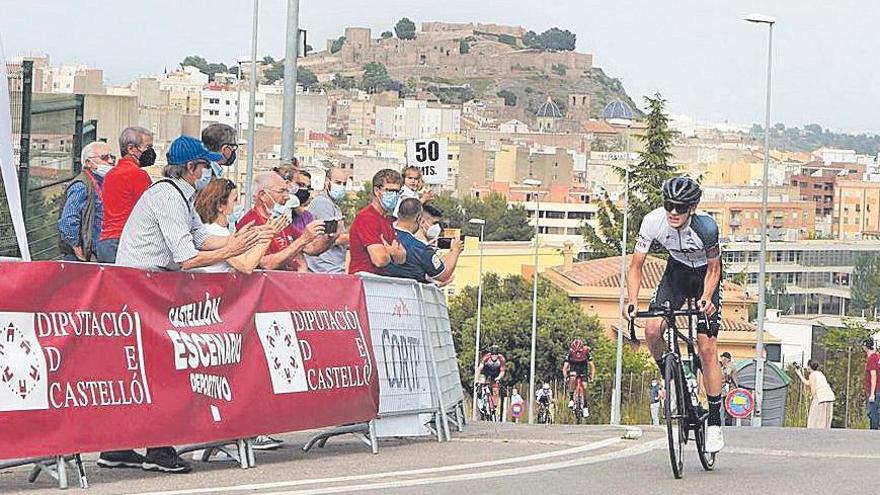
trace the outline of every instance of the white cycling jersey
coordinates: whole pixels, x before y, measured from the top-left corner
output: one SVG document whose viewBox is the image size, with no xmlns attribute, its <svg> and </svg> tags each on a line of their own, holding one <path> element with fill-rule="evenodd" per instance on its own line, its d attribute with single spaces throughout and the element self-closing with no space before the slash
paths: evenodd
<svg viewBox="0 0 880 495">
<path fill-rule="evenodd" d="M 717 224 L 711 216 L 698 212 L 691 215 L 687 224 L 677 229 L 669 225 L 664 207 L 659 207 L 646 215 L 642 221 L 635 247 L 636 252 L 648 253 L 654 243 L 658 244 L 667 251 L 674 260 L 692 268 L 697 268 L 707 265 L 709 259 L 717 259 L 720 255 L 719 232 Z"/>
</svg>

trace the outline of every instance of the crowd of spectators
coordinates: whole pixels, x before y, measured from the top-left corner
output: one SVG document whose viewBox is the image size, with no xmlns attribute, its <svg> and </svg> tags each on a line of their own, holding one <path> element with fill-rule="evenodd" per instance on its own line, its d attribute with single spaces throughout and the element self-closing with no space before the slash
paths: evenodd
<svg viewBox="0 0 880 495">
<path fill-rule="evenodd" d="M 419 168 L 409 166 L 401 172 L 387 168 L 374 174 L 370 202 L 358 212 L 348 229 L 341 209 L 347 195 L 345 171 L 331 166 L 326 172 L 323 187 L 315 194 L 310 173 L 293 163 L 254 176 L 251 198 L 241 198 L 235 182 L 224 177 L 224 168 L 235 163 L 238 146 L 235 129 L 225 124 L 212 124 L 203 131 L 200 139 L 181 135 L 169 145 L 161 178 L 154 182 L 144 169 L 156 163 L 152 132 L 142 127 L 130 127 L 120 133 L 118 162 L 108 143 L 94 142 L 82 148 L 82 172 L 67 186 L 65 203 L 58 224 L 64 261 L 96 261 L 152 271 L 236 272 L 249 273 L 256 269 L 324 273 L 368 273 L 412 279 L 424 283 L 446 284 L 451 281 L 463 245 L 459 238 L 440 238 L 442 212 L 430 202 L 434 194 L 424 186 Z M 153 447 L 143 455 L 131 450 L 100 453 L 98 465 L 109 468 L 126 467 L 173 473 L 189 472 L 192 467 L 171 447 Z M 257 437 L 254 448 L 278 448 L 282 442 L 270 437 Z M 443 258 L 438 249 L 449 250 Z"/>
</svg>

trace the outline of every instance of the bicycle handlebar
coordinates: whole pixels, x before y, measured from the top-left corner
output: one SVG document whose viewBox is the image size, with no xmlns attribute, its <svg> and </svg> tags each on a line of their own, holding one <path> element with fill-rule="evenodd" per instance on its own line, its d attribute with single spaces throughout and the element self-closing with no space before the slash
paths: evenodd
<svg viewBox="0 0 880 495">
<path fill-rule="evenodd" d="M 635 318 L 650 318 L 663 317 L 669 319 L 673 319 L 679 316 L 683 316 L 687 317 L 692 316 L 700 317 L 701 316 L 705 317 L 705 312 L 699 309 L 695 308 L 673 310 L 670 308 L 663 308 L 665 309 L 642 311 L 636 312 L 629 320 L 630 340 L 638 344 L 639 341 L 636 336 L 635 329 Z M 631 304 L 628 308 L 630 315 L 635 308 Z"/>
</svg>

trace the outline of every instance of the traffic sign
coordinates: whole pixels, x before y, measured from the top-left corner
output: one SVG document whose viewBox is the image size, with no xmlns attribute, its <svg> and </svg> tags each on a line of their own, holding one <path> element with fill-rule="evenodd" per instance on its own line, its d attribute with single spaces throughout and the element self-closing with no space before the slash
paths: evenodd
<svg viewBox="0 0 880 495">
<path fill-rule="evenodd" d="M 448 178 L 448 139 L 444 138 L 433 138 L 431 139 L 416 139 L 407 141 L 407 165 L 411 166 L 415 166 L 421 169 L 424 182 L 427 184 L 445 184 Z"/>
<path fill-rule="evenodd" d="M 741 419 L 749 417 L 754 409 L 755 403 L 754 397 L 749 390 L 742 388 L 735 388 L 729 392 L 725 399 L 725 409 L 732 417 Z"/>
<path fill-rule="evenodd" d="M 517 419 L 521 417 L 524 411 L 523 403 L 519 402 L 512 404 L 511 409 L 511 414 L 513 418 Z"/>
</svg>

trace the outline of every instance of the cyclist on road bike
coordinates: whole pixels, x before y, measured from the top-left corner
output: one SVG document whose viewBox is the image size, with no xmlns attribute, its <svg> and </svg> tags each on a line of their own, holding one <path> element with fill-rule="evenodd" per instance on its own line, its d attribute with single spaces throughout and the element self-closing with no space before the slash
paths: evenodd
<svg viewBox="0 0 880 495">
<path fill-rule="evenodd" d="M 591 351 L 590 347 L 585 345 L 580 339 L 576 339 L 571 342 L 568 353 L 565 358 L 562 371 L 564 379 L 568 380 L 568 388 L 569 408 L 574 407 L 574 393 L 576 385 L 576 379 L 581 376 L 584 386 L 596 375 L 596 369 L 592 359 Z"/>
<path fill-rule="evenodd" d="M 493 344 L 490 348 L 490 352 L 486 354 L 481 358 L 480 363 L 477 369 L 477 374 L 480 383 L 489 383 L 493 381 L 496 383 L 500 383 L 506 372 L 506 361 L 504 357 L 500 352 L 500 347 Z"/>
<path fill-rule="evenodd" d="M 553 402 L 553 394 L 549 383 L 545 382 L 540 390 L 536 394 L 536 398 L 539 404 L 541 404 L 547 407 Z"/>
<path fill-rule="evenodd" d="M 695 212 L 702 193 L 698 184 L 688 177 L 675 177 L 664 182 L 662 187 L 663 205 L 647 214 L 642 221 L 627 277 L 628 301 L 624 309 L 627 320 L 635 314 L 628 309 L 637 308 L 642 279 L 642 268 L 651 245 L 658 245 L 668 251 L 669 257 L 663 276 L 649 305 L 649 310 L 661 310 L 668 301 L 675 310 L 681 308 L 687 298 L 698 299 L 697 307 L 706 314 L 708 322 L 701 318 L 697 326 L 697 340 L 709 405 L 705 451 L 713 454 L 721 450 L 724 444 L 721 426 L 721 372 L 717 357 L 717 337 L 721 321 L 721 277 L 722 273 L 718 225 L 709 215 Z M 663 372 L 662 356 L 666 347 L 662 336 L 667 322 L 662 318 L 654 318 L 646 321 L 645 338 L 652 354 Z"/>
</svg>

